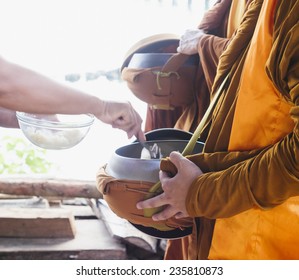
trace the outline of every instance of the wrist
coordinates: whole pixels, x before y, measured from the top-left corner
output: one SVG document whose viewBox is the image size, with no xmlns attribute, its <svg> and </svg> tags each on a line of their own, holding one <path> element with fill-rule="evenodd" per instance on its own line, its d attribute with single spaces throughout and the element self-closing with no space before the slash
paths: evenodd
<svg viewBox="0 0 299 280">
<path fill-rule="evenodd" d="M 94 97 L 91 104 L 91 108 L 90 113 L 92 114 L 99 119 L 100 119 L 105 115 L 106 107 L 106 102 L 97 97 Z"/>
</svg>

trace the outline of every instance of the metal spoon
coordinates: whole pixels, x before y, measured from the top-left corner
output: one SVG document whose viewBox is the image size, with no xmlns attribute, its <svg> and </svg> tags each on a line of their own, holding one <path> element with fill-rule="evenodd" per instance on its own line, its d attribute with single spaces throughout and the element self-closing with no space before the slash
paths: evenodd
<svg viewBox="0 0 299 280">
<path fill-rule="evenodd" d="M 160 159 L 162 157 L 161 148 L 155 143 L 152 145 L 147 144 L 149 143 L 144 142 L 140 142 L 141 146 L 142 144 L 143 149 L 141 153 L 141 158 L 146 159 Z"/>
</svg>

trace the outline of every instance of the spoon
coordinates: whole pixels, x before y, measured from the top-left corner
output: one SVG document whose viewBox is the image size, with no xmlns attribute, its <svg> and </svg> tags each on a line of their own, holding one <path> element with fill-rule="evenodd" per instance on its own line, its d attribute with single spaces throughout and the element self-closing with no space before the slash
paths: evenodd
<svg viewBox="0 0 299 280">
<path fill-rule="evenodd" d="M 152 145 L 150 145 L 144 142 L 140 142 L 140 143 L 143 148 L 141 152 L 141 159 L 160 159 L 162 156 L 161 152 L 161 148 L 155 143 Z"/>
</svg>

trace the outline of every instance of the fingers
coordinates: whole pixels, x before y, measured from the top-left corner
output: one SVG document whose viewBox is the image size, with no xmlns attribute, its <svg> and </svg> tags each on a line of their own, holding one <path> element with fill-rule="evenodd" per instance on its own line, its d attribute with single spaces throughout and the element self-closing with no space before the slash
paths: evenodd
<svg viewBox="0 0 299 280">
<path fill-rule="evenodd" d="M 138 202 L 136 206 L 138 210 L 139 209 L 154 208 L 159 207 L 165 205 L 164 198 L 165 196 L 163 192 L 162 194 L 146 200 Z"/>
<path fill-rule="evenodd" d="M 166 220 L 173 217 L 177 218 L 177 217 L 181 218 L 186 217 L 189 215 L 186 213 L 178 212 L 175 208 L 169 205 L 168 206 L 166 201 L 165 203 L 165 196 L 166 195 L 162 194 L 160 195 L 144 201 L 138 202 L 136 206 L 138 209 L 155 208 L 167 205 L 166 206 L 162 211 L 153 215 L 152 218 L 155 222 L 156 221 Z"/>
<path fill-rule="evenodd" d="M 179 218 L 188 217 L 186 205 L 186 198 L 190 187 L 195 178 L 201 175 L 202 171 L 193 163 L 178 152 L 172 152 L 169 156 L 170 161 L 175 165 L 177 169 L 177 173 L 174 177 L 170 177 L 167 172 L 160 171 L 159 176 L 161 184 L 163 191 L 163 193 L 158 196 L 142 202 L 138 203 L 137 206 L 139 209 L 148 208 L 154 208 L 163 206 L 165 208 L 160 212 L 155 214 L 152 218 L 156 221 L 160 220 L 164 220 L 172 217 Z"/>
<path fill-rule="evenodd" d="M 190 216 L 186 213 L 180 212 L 178 213 L 174 216 L 176 219 L 180 219 L 185 218 Z"/>
<path fill-rule="evenodd" d="M 162 187 L 164 183 L 165 184 L 167 180 L 168 179 L 170 178 L 167 172 L 161 171 L 160 169 L 159 174 L 159 178 L 162 185 Z"/>
<path fill-rule="evenodd" d="M 174 151 L 170 153 L 169 158 L 169 159 L 173 164 L 176 168 L 177 172 L 179 173 L 182 171 L 180 171 L 182 167 L 182 164 L 187 160 L 181 153 Z"/>
<path fill-rule="evenodd" d="M 169 157 L 172 163 L 178 168 L 180 164 L 180 161 L 184 159 L 185 159 L 181 153 L 174 151 L 170 153 Z"/>
<path fill-rule="evenodd" d="M 142 142 L 146 141 L 146 138 L 144 133 L 142 129 L 141 128 L 142 121 L 141 118 L 135 117 L 132 116 L 129 120 L 124 119 L 123 117 L 118 119 L 113 122 L 112 127 L 124 130 L 126 132 L 129 139 L 134 136 L 140 141 Z"/>
<path fill-rule="evenodd" d="M 182 153 L 176 152 L 172 152 L 169 157 L 171 162 L 175 165 L 178 171 L 178 174 L 181 174 L 181 176 L 185 176 L 187 178 L 186 179 L 185 183 L 190 180 L 192 181 L 197 177 L 203 174 L 202 170 L 197 166 L 181 154 Z"/>
<path fill-rule="evenodd" d="M 185 218 L 189 216 L 187 215 L 189 214 L 181 212 L 177 212 L 176 209 L 170 206 L 167 206 L 164 210 L 152 216 L 152 219 L 155 221 L 160 221 L 169 219 L 173 217 L 177 219 Z"/>
<path fill-rule="evenodd" d="M 169 206 L 167 206 L 164 210 L 152 216 L 152 218 L 155 222 L 156 221 L 166 220 L 176 215 L 177 214 L 175 209 L 173 207 Z"/>
<path fill-rule="evenodd" d="M 112 123 L 112 127 L 117 128 L 124 130 L 127 134 L 128 138 L 130 138 L 134 136 L 140 141 L 146 141 L 144 133 L 141 128 L 142 123 L 142 119 L 138 113 L 136 112 L 130 103 L 126 103 L 127 107 L 120 111 L 119 114 L 116 119 L 114 119 Z"/>
<path fill-rule="evenodd" d="M 133 117 L 132 115 L 133 122 L 132 120 L 131 125 L 126 131 L 129 139 L 134 136 L 140 141 L 143 142 L 146 140 L 144 133 L 141 128 L 142 122 L 142 120 L 140 116 L 136 113 L 135 112 Z"/>
<path fill-rule="evenodd" d="M 146 140 L 146 138 L 143 130 L 138 128 L 137 131 L 137 133 L 134 133 L 135 137 L 137 138 L 139 142 L 145 142 Z"/>
<path fill-rule="evenodd" d="M 167 172 L 160 171 L 159 174 L 159 178 L 164 192 L 161 194 L 150 199 L 143 201 L 137 203 L 137 208 L 140 209 L 149 208 L 153 208 L 163 206 L 168 204 L 169 202 L 166 196 L 165 191 L 167 191 L 170 187 L 171 189 L 171 179 L 173 179 L 168 176 Z M 174 160 L 174 164 L 177 164 L 177 162 L 181 156 L 180 154 L 176 152 L 172 152 L 170 155 L 171 160 Z"/>
</svg>

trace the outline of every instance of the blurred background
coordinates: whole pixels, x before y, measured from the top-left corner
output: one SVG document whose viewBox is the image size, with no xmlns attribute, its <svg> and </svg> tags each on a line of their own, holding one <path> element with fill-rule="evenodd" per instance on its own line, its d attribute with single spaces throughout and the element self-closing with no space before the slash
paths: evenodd
<svg viewBox="0 0 299 280">
<path fill-rule="evenodd" d="M 81 89 L 105 99 L 129 100 L 144 119 L 147 105 L 135 98 L 120 79 L 118 70 L 128 49 L 138 41 L 148 36 L 160 33 L 174 33 L 180 35 L 188 28 L 196 28 L 205 10 L 213 4 L 216 0 L 84 0 L 0 0 L 1 5 L 0 14 L 0 33 L 1 37 L 0 54 L 11 61 L 40 72 L 60 82 Z M 85 179 L 93 180 L 99 167 L 106 163 L 115 149 L 135 140 L 127 138 L 126 133 L 96 121 L 85 139 L 78 145 L 72 149 L 58 151 L 44 150 L 30 144 L 20 131 L 13 129 L 6 129 L 0 128 L 0 172 L 2 176 L 22 174 L 39 176 Z"/>
</svg>

